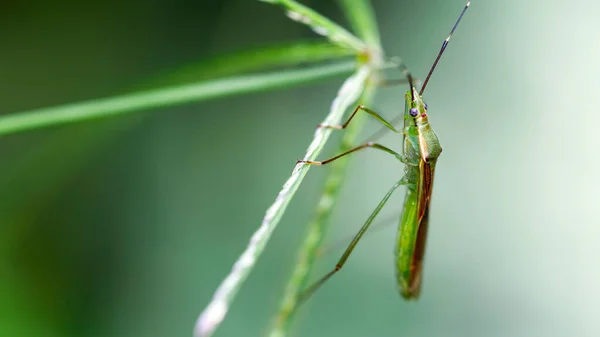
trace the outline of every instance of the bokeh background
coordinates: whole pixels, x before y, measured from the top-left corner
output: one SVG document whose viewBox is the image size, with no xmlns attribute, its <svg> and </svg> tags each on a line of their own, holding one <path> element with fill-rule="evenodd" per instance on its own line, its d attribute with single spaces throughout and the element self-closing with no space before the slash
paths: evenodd
<svg viewBox="0 0 600 337">
<path fill-rule="evenodd" d="M 599 131 L 600 3 L 596 1 L 474 1 L 425 92 L 431 120 L 445 148 L 437 168 L 422 298 L 416 303 L 403 302 L 395 289 L 393 253 L 396 227 L 391 225 L 364 238 L 343 271 L 303 307 L 294 324 L 294 336 L 599 336 L 600 258 Z M 0 336 L 190 336 L 197 316 L 244 247 L 299 157 L 303 154 L 343 79 L 339 78 L 321 84 L 182 106 L 128 117 L 63 126 L 2 137 L 0 175 Z M 314 37 L 312 31 L 286 18 L 280 8 L 253 1 L 59 1 L 4 1 L 0 6 L 0 110 L 2 114 L 121 93 L 178 68 L 211 55 L 262 44 Z M 308 175 L 262 257 L 216 336 L 259 336 L 267 330 L 292 267 L 307 221 L 311 218 L 327 168 L 313 168 Z M 464 3 L 460 0 L 395 1 L 373 0 L 387 55 L 401 55 L 416 76 L 423 78 Z M 403 168 L 385 154 L 370 152 L 354 156 L 327 242 L 338 242 L 355 232 L 384 193 L 399 177 Z M 373 108 L 392 118 L 401 111 L 403 88 L 379 89 Z M 335 2 L 311 0 L 303 2 L 339 22 L 346 24 Z M 329 270 L 343 249 L 339 248 L 317 262 L 318 272 Z M 399 213 L 403 195 L 399 192 L 385 208 L 383 218 Z M 400 139 L 391 135 L 381 142 L 400 149 Z M 374 123 L 367 125 L 365 137 L 378 126 Z M 334 154 L 335 138 L 324 155 Z"/>
</svg>

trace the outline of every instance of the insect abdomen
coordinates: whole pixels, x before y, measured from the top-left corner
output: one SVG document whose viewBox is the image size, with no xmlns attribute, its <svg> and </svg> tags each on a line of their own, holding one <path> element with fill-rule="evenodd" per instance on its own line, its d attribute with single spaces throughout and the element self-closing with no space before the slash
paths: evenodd
<svg viewBox="0 0 600 337">
<path fill-rule="evenodd" d="M 412 263 L 412 259 L 415 247 L 415 240 L 417 220 L 417 195 L 416 191 L 409 189 L 405 198 L 404 207 L 404 212 L 402 216 L 400 226 L 398 232 L 396 252 L 396 264 L 397 282 L 400 294 L 406 299 L 415 298 L 412 296 L 410 280 L 412 273 L 411 267 Z"/>
</svg>

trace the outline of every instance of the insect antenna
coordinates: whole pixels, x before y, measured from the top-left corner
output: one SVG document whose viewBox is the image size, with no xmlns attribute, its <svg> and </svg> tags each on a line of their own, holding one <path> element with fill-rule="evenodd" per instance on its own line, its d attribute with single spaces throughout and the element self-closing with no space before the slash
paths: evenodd
<svg viewBox="0 0 600 337">
<path fill-rule="evenodd" d="M 471 1 L 469 0 L 466 4 L 461 13 L 459 17 L 455 23 L 448 37 L 444 41 L 440 50 L 420 90 L 419 95 L 422 95 L 427 85 L 429 80 L 439 61 L 448 44 L 450 39 L 455 31 L 466 11 L 470 5 Z M 411 88 L 411 97 L 414 102 L 414 94 L 412 90 L 414 84 L 411 82 L 413 78 L 407 67 L 402 60 L 398 58 L 394 58 L 391 62 L 395 62 L 408 80 L 410 84 Z M 387 132 L 387 127 L 383 127 L 368 138 L 368 141 L 374 141 L 385 135 Z M 392 125 L 397 125 L 404 117 L 403 113 L 394 118 L 391 122 Z"/>
<path fill-rule="evenodd" d="M 414 96 L 414 92 L 413 88 L 414 88 L 413 78 L 411 74 L 409 72 L 407 75 L 407 79 L 409 83 L 411 96 L 411 101 L 415 102 L 414 101 L 415 99 Z"/>
<path fill-rule="evenodd" d="M 402 73 L 406 79 L 410 86 L 411 98 L 414 102 L 414 93 L 412 89 L 414 86 L 414 79 L 408 68 L 405 63 L 401 59 L 397 57 L 393 57 L 390 61 L 396 64 L 398 68 Z M 366 139 L 369 141 L 374 141 L 385 135 L 388 131 L 387 127 L 383 127 Z M 394 125 L 398 124 L 405 117 L 401 114 L 391 120 L 391 124 Z M 417 78 L 417 84 L 419 81 Z"/>
<path fill-rule="evenodd" d="M 433 72 L 437 65 L 453 34 L 469 6 L 471 1 L 469 0 L 466 4 L 459 17 L 453 27 L 448 37 L 444 41 L 440 50 L 427 76 L 420 91 L 419 95 L 422 95 L 424 91 Z"/>
</svg>

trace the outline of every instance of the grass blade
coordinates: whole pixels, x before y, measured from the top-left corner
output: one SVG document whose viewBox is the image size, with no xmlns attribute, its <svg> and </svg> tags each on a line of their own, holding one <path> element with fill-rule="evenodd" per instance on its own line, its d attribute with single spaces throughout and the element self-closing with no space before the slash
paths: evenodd
<svg viewBox="0 0 600 337">
<path fill-rule="evenodd" d="M 367 45 L 362 41 L 344 28 L 325 17 L 313 10 L 292 0 L 259 0 L 274 4 L 278 4 L 286 8 L 288 17 L 294 20 L 305 24 L 312 28 L 317 34 L 327 37 L 331 42 L 340 46 L 352 49 L 359 54 L 367 53 Z"/>
<path fill-rule="evenodd" d="M 366 42 L 370 49 L 380 50 L 380 36 L 375 17 L 374 10 L 369 0 L 338 0 L 340 6 L 344 12 L 354 31 L 362 40 Z"/>
<path fill-rule="evenodd" d="M 280 308 L 270 332 L 269 337 L 282 337 L 286 335 L 297 307 L 299 296 L 306 286 L 314 262 L 316 258 L 325 233 L 329 224 L 329 220 L 332 212 L 344 178 L 349 158 L 343 157 L 332 163 L 330 170 L 326 179 L 324 188 L 318 203 L 314 217 L 308 224 L 306 237 L 299 251 L 296 264 L 287 285 Z M 383 63 L 379 32 L 376 23 L 373 8 L 367 0 L 340 0 L 341 7 L 356 33 L 368 44 L 370 53 L 369 63 L 376 66 Z M 354 121 L 345 131 L 340 148 L 336 153 L 342 153 L 357 145 L 356 140 L 363 125 L 363 115 L 356 115 L 358 121 Z M 375 90 L 374 86 L 368 85 L 361 101 L 368 106 Z"/>
<path fill-rule="evenodd" d="M 114 97 L 64 105 L 56 107 L 45 108 L 7 115 L 0 117 L 0 135 L 4 135 L 39 128 L 132 113 L 140 110 L 171 106 L 191 102 L 196 102 L 239 94 L 257 92 L 272 89 L 288 87 L 294 85 L 310 83 L 330 77 L 350 73 L 355 67 L 355 62 L 340 62 L 334 64 L 314 67 L 305 69 L 289 70 L 270 73 L 233 77 L 153 90 Z"/>
<path fill-rule="evenodd" d="M 268 209 L 259 228 L 253 235 L 247 247 L 233 266 L 231 272 L 223 281 L 214 294 L 212 300 L 199 317 L 196 323 L 195 332 L 195 337 L 207 337 L 211 335 L 223 320 L 238 290 L 250 272 L 284 213 L 288 205 L 311 165 L 297 164 L 290 177 L 283 186 L 275 201 Z M 332 103 L 330 112 L 323 122 L 325 124 L 339 124 L 344 112 L 356 101 L 363 91 L 365 82 L 370 72 L 369 66 L 363 66 L 352 76 L 346 80 L 340 89 L 337 96 Z M 308 148 L 304 160 L 314 160 L 323 148 L 331 133 L 332 129 L 317 129 L 313 140 Z"/>
<path fill-rule="evenodd" d="M 98 151 L 139 123 L 140 118 L 122 118 L 118 119 L 108 119 L 92 124 L 88 124 L 83 128 L 64 128 L 49 134 L 33 146 L 23 149 L 19 156 L 13 158 L 3 166 L 3 175 L 0 179 L 0 190 L 7 193 L 0 194 L 0 212 L 5 219 L 19 217 L 21 213 L 37 214 L 54 200 L 51 196 L 56 195 L 47 191 L 59 190 L 73 179 L 74 173 Z M 225 76 L 245 72 L 258 70 L 279 65 L 292 65 L 303 62 L 310 62 L 329 59 L 348 54 L 348 50 L 332 45 L 327 42 L 300 42 L 286 43 L 221 55 L 213 61 L 208 60 L 187 68 L 192 71 L 197 79 Z M 167 76 L 157 77 L 162 82 L 168 82 L 171 77 Z M 40 167 L 45 167 L 44 175 L 36 174 Z M 60 161 L 53 161 L 48 158 L 53 158 L 60 152 Z M 20 223 L 16 221 L 5 221 L 5 223 Z M 217 60 L 226 60 L 226 65 Z M 67 149 L 64 144 L 71 144 Z"/>
<path fill-rule="evenodd" d="M 324 233 L 326 233 L 331 215 L 344 178 L 350 157 L 342 157 L 332 163 L 324 185 L 324 188 L 319 199 L 314 217 L 308 224 L 307 233 L 300 249 L 294 269 L 286 287 L 281 306 L 269 335 L 271 337 L 281 337 L 285 336 L 293 315 L 297 307 L 299 295 L 305 288 L 314 262 L 317 257 Z M 339 150 L 335 153 L 342 153 L 357 145 L 356 140 L 364 124 L 365 114 L 354 116 L 356 120 L 346 128 Z M 369 105 L 374 92 L 373 86 L 368 85 L 361 99 L 362 104 Z"/>
<path fill-rule="evenodd" d="M 353 51 L 324 41 L 296 41 L 257 47 L 236 52 L 216 55 L 178 68 L 167 73 L 160 74 L 152 78 L 139 89 L 187 83 L 252 72 L 261 71 L 278 67 L 292 66 L 304 63 L 319 62 L 353 55 Z"/>
</svg>

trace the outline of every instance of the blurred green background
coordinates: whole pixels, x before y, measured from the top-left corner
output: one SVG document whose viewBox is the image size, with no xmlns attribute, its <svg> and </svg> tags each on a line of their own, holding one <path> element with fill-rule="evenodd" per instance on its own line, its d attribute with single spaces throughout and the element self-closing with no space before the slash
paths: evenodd
<svg viewBox="0 0 600 337">
<path fill-rule="evenodd" d="M 600 5 L 597 1 L 474 1 L 425 92 L 431 121 L 445 148 L 437 169 L 422 298 L 414 304 L 402 301 L 395 288 L 393 255 L 395 230 L 393 226 L 366 236 L 343 271 L 306 304 L 296 318 L 293 336 L 598 336 L 600 296 L 600 201 L 598 177 L 600 60 L 598 40 Z M 342 78 L 315 85 L 172 108 L 154 112 L 4 136 L 0 140 L 0 336 L 190 336 L 196 318 L 241 251 L 312 138 L 316 124 L 323 120 Z M 120 93 L 207 56 L 267 43 L 313 37 L 311 30 L 288 19 L 280 8 L 253 1 L 7 1 L 0 4 L 0 112 L 4 114 Z M 266 331 L 294 263 L 296 251 L 314 209 L 326 168 L 312 168 L 259 262 L 215 336 L 258 336 Z M 374 0 L 386 54 L 402 56 L 416 76 L 423 78 L 465 1 L 461 0 L 393 1 Z M 393 158 L 372 151 L 354 156 L 327 241 L 336 242 L 354 233 L 403 170 Z M 403 88 L 379 89 L 373 108 L 390 118 L 401 111 Z M 346 24 L 335 2 L 312 0 L 303 2 L 340 23 Z M 318 273 L 328 271 L 341 253 L 341 248 L 317 262 Z M 385 208 L 383 217 L 399 213 L 403 195 L 399 192 Z M 400 149 L 400 138 L 391 134 L 381 142 Z M 331 156 L 336 148 L 334 140 L 323 155 Z M 365 137 L 379 125 L 368 124 Z"/>
</svg>

